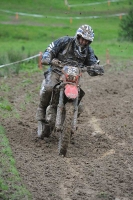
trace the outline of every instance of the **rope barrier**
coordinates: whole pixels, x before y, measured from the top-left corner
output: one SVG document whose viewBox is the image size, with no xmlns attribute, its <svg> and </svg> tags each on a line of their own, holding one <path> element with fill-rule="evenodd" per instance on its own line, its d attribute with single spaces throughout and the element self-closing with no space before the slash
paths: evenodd
<svg viewBox="0 0 133 200">
<path fill-rule="evenodd" d="M 47 16 L 35 14 L 29 14 L 25 13 L 17 12 L 17 15 L 29 16 L 34 17 L 47 18 L 63 20 L 67 19 L 71 20 L 69 19 L 73 20 L 72 19 L 78 20 L 83 19 L 95 19 L 105 17 L 115 17 L 120 16 L 127 15 L 127 13 L 121 13 L 108 15 L 98 16 L 81 16 L 73 17 L 75 16 L 71 17 L 72 16 L 68 17 L 64 16 L 65 17 L 57 16 Z M 15 14 L 16 16 L 16 12 L 13 12 L 8 10 L 4 10 L 0 9 L 0 11 L 8 13 Z M 18 16 L 15 17 L 18 18 Z"/>
<path fill-rule="evenodd" d="M 26 61 L 30 60 L 39 56 L 39 57 L 43 54 L 41 53 L 38 54 L 25 59 L 11 63 L 6 64 L 2 65 L 0 65 L 0 69 L 1 68 L 12 65 L 20 63 Z"/>
<path fill-rule="evenodd" d="M 87 3 L 86 5 L 85 3 L 79 4 L 69 4 L 67 0 L 66 5 L 69 7 L 80 7 L 83 6 L 81 7 L 87 6 L 100 5 L 98 4 L 108 3 L 108 6 L 110 6 L 111 1 L 112 3 L 116 2 L 125 1 L 123 0 L 109 0 L 107 1 L 108 0 L 101 2 Z"/>
<path fill-rule="evenodd" d="M 0 65 L 0 69 L 1 68 L 15 64 L 16 64 L 26 61 L 30 60 L 34 58 L 39 57 L 38 62 L 38 67 L 41 71 L 42 69 L 42 65 L 41 61 L 42 57 L 42 52 L 41 52 L 38 54 L 25 59 L 11 63 L 6 64 L 2 65 Z M 109 52 L 107 48 L 106 53 L 106 63 L 104 64 L 103 65 L 104 68 L 107 64 L 110 64 L 110 60 L 109 55 L 110 57 Z"/>
</svg>

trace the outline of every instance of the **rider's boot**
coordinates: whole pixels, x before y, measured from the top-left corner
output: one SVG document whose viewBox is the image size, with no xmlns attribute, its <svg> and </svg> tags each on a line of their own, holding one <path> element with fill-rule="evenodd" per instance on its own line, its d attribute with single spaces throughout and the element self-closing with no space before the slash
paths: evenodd
<svg viewBox="0 0 133 200">
<path fill-rule="evenodd" d="M 36 117 L 36 118 L 38 122 L 38 127 L 37 134 L 38 138 L 43 139 L 45 138 L 43 137 L 49 137 L 51 133 L 50 128 L 50 127 L 45 121 L 45 114 L 46 110 L 45 112 L 46 109 L 43 109 L 39 107 L 37 110 Z"/>
<path fill-rule="evenodd" d="M 48 123 L 47 125 L 44 121 L 38 121 L 38 131 L 37 132 L 38 138 L 43 139 L 45 138 L 43 137 L 49 137 L 51 133 L 50 127 Z"/>
</svg>

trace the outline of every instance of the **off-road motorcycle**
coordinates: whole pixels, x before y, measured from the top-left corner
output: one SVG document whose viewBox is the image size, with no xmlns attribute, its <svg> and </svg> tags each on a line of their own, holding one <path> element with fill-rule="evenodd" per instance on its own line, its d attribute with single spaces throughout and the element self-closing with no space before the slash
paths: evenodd
<svg viewBox="0 0 133 200">
<path fill-rule="evenodd" d="M 52 94 L 50 103 L 46 110 L 46 120 L 49 125 L 51 129 L 51 131 L 58 132 L 59 138 L 58 146 L 59 154 L 63 156 L 66 156 L 67 150 L 72 136 L 75 132 L 77 128 L 78 107 L 79 105 L 79 98 L 81 90 L 80 85 L 80 80 L 82 73 L 82 72 L 89 71 L 89 73 L 97 73 L 98 75 L 102 75 L 104 71 L 100 71 L 97 66 L 97 68 L 90 66 L 92 67 L 81 66 L 76 62 L 69 61 L 65 63 L 57 62 L 55 67 L 59 67 L 62 72 L 62 74 L 60 77 L 60 82 L 56 85 L 54 86 Z"/>
</svg>

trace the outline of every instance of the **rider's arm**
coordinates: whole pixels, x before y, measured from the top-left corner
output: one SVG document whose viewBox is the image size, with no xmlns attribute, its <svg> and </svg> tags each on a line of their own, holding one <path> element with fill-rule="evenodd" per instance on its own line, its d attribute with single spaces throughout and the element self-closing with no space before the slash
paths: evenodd
<svg viewBox="0 0 133 200">
<path fill-rule="evenodd" d="M 89 45 L 88 51 L 88 55 L 86 59 L 84 64 L 87 66 L 93 66 L 98 65 L 98 61 L 99 61 L 97 57 L 97 55 L 96 57 L 93 50 Z M 99 75 L 93 71 L 89 70 L 87 70 L 87 71 L 90 76 L 94 76 Z"/>
<path fill-rule="evenodd" d="M 50 64 L 51 60 L 54 58 L 56 58 L 59 52 L 64 49 L 64 47 L 68 44 L 71 39 L 71 37 L 65 36 L 63 37 L 62 37 L 54 41 L 50 44 L 49 45 L 45 51 L 44 52 L 42 58 L 42 64 Z"/>
<path fill-rule="evenodd" d="M 90 66 L 97 64 L 97 59 L 92 48 L 89 46 L 88 49 L 88 54 L 85 61 L 85 65 Z"/>
</svg>

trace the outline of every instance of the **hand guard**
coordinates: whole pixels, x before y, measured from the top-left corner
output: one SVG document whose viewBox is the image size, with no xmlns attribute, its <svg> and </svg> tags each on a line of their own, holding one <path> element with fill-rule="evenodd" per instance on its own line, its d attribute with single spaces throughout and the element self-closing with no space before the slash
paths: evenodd
<svg viewBox="0 0 133 200">
<path fill-rule="evenodd" d="M 90 73 L 88 74 L 92 76 L 103 75 L 104 73 L 104 71 L 103 66 L 99 65 L 95 65 L 87 67 L 87 72 Z"/>
</svg>

